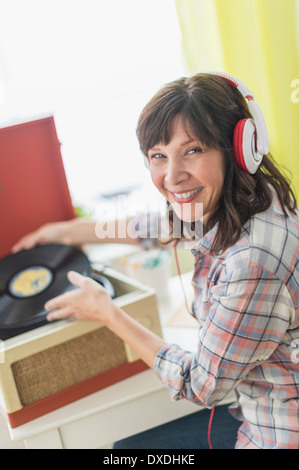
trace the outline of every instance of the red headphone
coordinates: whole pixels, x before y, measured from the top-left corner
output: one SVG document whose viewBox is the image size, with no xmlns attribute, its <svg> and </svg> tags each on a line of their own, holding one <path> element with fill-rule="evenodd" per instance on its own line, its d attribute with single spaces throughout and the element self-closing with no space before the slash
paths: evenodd
<svg viewBox="0 0 299 470">
<path fill-rule="evenodd" d="M 248 106 L 254 119 L 242 119 L 238 121 L 235 127 L 233 137 L 233 146 L 236 160 L 239 167 L 248 173 L 253 174 L 256 172 L 262 160 L 263 156 L 269 152 L 269 139 L 266 124 L 261 110 L 259 106 L 254 100 L 254 96 L 249 90 L 241 81 L 230 75 L 219 72 L 209 72 L 209 73 L 223 78 L 230 84 L 239 90 L 243 97 L 248 100 Z"/>
<path fill-rule="evenodd" d="M 238 89 L 243 96 L 248 102 L 248 106 L 254 119 L 242 119 L 238 121 L 235 127 L 233 137 L 233 148 L 238 167 L 250 174 L 254 174 L 257 170 L 262 160 L 263 156 L 269 152 L 269 141 L 267 127 L 261 110 L 259 106 L 254 100 L 254 96 L 244 84 L 239 80 L 231 75 L 220 72 L 208 72 L 209 74 L 218 76 L 224 79 L 234 87 Z M 149 168 L 149 163 L 147 157 L 144 160 L 147 168 Z"/>
</svg>

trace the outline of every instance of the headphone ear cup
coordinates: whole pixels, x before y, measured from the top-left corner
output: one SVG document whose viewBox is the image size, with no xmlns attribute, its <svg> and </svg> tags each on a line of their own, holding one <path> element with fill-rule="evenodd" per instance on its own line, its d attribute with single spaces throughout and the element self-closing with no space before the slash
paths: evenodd
<svg viewBox="0 0 299 470">
<path fill-rule="evenodd" d="M 238 121 L 236 125 L 234 130 L 233 141 L 233 146 L 236 160 L 238 167 L 251 174 L 255 173 L 258 167 L 261 162 L 262 156 L 257 153 L 256 146 L 256 130 L 255 125 L 252 119 L 243 119 Z"/>
<path fill-rule="evenodd" d="M 235 127 L 233 137 L 233 147 L 236 160 L 238 167 L 242 169 L 247 172 L 247 168 L 245 163 L 243 151 L 243 133 L 245 124 L 247 120 L 248 119 L 243 119 L 238 121 Z"/>
</svg>

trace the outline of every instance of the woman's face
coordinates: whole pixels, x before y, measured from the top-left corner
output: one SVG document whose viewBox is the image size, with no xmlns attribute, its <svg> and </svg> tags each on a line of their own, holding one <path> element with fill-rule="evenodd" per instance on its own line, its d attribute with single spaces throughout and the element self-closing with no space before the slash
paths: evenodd
<svg viewBox="0 0 299 470">
<path fill-rule="evenodd" d="M 161 193 L 169 202 L 180 219 L 187 222 L 192 222 L 199 220 L 205 223 L 211 213 L 216 207 L 223 189 L 225 170 L 225 157 L 223 152 L 204 148 L 203 144 L 194 135 L 183 128 L 180 116 L 176 116 L 172 122 L 170 130 L 170 142 L 166 145 L 160 143 L 151 148 L 148 153 L 151 175 L 153 183 Z"/>
</svg>

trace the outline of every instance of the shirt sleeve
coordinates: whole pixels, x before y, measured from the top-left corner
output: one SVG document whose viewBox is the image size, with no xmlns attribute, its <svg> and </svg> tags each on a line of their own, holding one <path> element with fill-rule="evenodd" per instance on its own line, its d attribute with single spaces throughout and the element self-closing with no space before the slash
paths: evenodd
<svg viewBox="0 0 299 470">
<path fill-rule="evenodd" d="M 277 347 L 289 326 L 290 318 L 290 313 L 294 308 L 289 292 L 283 283 L 272 274 L 258 265 L 228 273 L 223 269 L 216 284 L 210 288 L 210 309 L 203 327 L 200 331 L 198 346 L 195 352 L 185 351 L 175 344 L 166 345 L 159 351 L 155 359 L 154 370 L 167 387 L 173 400 L 186 399 L 210 407 L 214 406 L 223 400 L 227 394 L 239 384 L 255 366 L 268 359 Z"/>
</svg>

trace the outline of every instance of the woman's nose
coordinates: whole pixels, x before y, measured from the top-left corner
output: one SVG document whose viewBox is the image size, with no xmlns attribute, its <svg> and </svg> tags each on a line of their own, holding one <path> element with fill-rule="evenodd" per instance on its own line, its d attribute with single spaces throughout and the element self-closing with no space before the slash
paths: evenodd
<svg viewBox="0 0 299 470">
<path fill-rule="evenodd" d="M 184 169 L 184 165 L 181 163 L 177 161 L 172 161 L 168 160 L 164 180 L 169 186 L 173 187 L 179 184 L 180 182 L 185 181 L 188 179 L 188 172 Z"/>
</svg>

